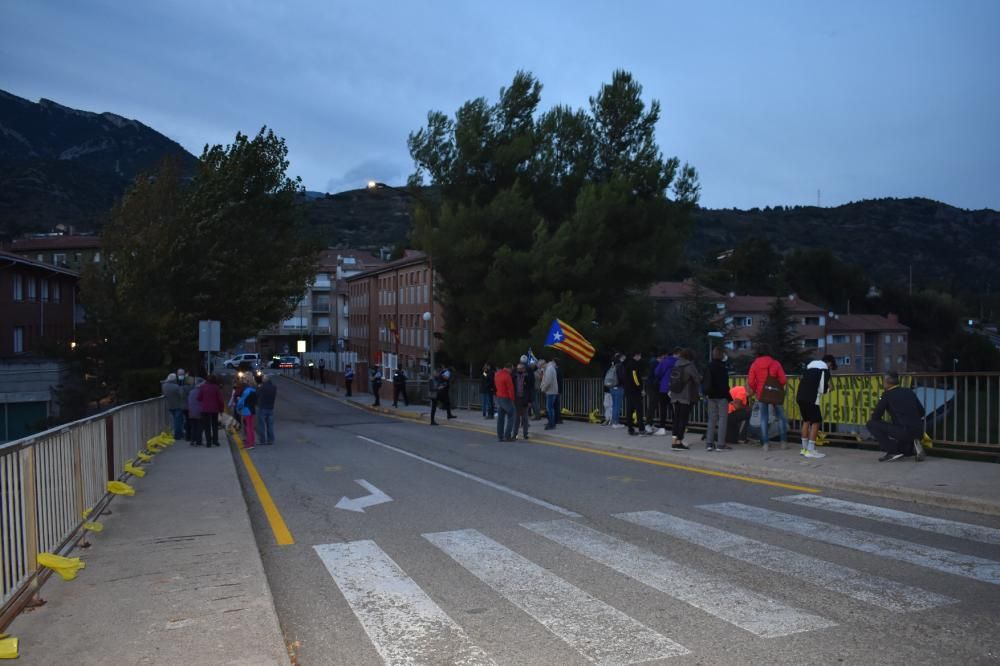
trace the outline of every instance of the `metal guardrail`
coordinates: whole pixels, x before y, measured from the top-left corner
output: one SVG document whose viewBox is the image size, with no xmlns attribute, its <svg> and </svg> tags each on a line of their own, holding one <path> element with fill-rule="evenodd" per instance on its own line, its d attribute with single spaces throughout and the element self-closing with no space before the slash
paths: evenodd
<svg viewBox="0 0 1000 666">
<path fill-rule="evenodd" d="M 123 465 L 142 449 L 148 439 L 167 428 L 168 421 L 163 399 L 159 397 L 118 407 L 97 415 L 0 445 L 0 620 L 0 628 L 5 627 L 38 590 L 50 572 L 39 569 L 35 558 L 42 552 L 59 553 L 79 537 L 84 520 L 83 512 L 92 507 L 97 514 L 110 497 L 106 490 L 106 482 L 120 478 Z"/>
<path fill-rule="evenodd" d="M 925 407 L 927 432 L 937 444 L 970 450 L 1000 453 L 1000 373 L 912 373 L 901 376 L 903 385 L 911 387 Z M 833 375 L 832 390 L 822 401 L 824 420 L 823 429 L 831 439 L 841 438 L 853 441 L 870 439 L 865 427 L 883 391 L 882 378 L 879 374 Z M 577 417 L 587 417 L 596 409 L 603 419 L 604 390 L 602 378 L 564 379 L 561 406 Z M 452 402 L 455 407 L 478 409 L 481 403 L 479 379 L 460 379 L 452 384 Z M 787 418 L 792 422 L 799 421 L 800 417 L 795 397 L 799 376 L 789 376 L 785 407 Z M 707 422 L 707 404 L 700 400 L 692 408 L 690 425 L 703 428 Z M 746 375 L 731 376 L 731 385 L 746 385 Z"/>
</svg>

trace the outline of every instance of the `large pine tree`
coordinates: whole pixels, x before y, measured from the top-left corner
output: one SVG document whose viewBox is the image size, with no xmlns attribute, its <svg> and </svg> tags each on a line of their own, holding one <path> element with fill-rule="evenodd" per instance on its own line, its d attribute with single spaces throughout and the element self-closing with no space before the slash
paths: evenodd
<svg viewBox="0 0 1000 666">
<path fill-rule="evenodd" d="M 758 333 L 753 340 L 754 347 L 758 350 L 765 348 L 769 350 L 771 356 L 780 362 L 786 372 L 795 373 L 800 372 L 811 354 L 802 345 L 803 338 L 797 333 L 786 302 L 781 298 L 775 298 L 769 310 L 767 317 Z"/>
</svg>

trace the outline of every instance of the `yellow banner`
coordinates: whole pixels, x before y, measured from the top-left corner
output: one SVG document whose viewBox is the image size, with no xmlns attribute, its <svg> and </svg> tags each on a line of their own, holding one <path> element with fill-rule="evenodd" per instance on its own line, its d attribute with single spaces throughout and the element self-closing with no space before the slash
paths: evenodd
<svg viewBox="0 0 1000 666">
<path fill-rule="evenodd" d="M 824 422 L 859 425 L 865 425 L 870 418 L 872 412 L 884 392 L 882 375 L 833 375 L 832 380 L 832 390 L 821 399 L 821 406 Z M 801 420 L 801 414 L 796 401 L 796 396 L 800 377 L 789 375 L 786 387 L 786 393 L 784 405 L 786 416 L 789 420 Z M 746 385 L 746 376 L 733 377 L 732 385 Z M 902 383 L 905 387 L 912 384 L 912 377 L 903 376 Z"/>
</svg>

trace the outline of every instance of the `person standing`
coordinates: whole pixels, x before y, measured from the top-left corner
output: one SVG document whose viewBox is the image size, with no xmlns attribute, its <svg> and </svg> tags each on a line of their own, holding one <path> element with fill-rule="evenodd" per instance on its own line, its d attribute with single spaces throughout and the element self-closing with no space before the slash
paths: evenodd
<svg viewBox="0 0 1000 666">
<path fill-rule="evenodd" d="M 190 377 L 187 376 L 186 371 L 182 368 L 178 368 L 176 372 L 177 379 L 177 383 L 181 388 L 184 400 L 183 414 L 184 428 L 184 439 L 190 442 L 192 439 L 192 425 L 188 410 L 188 405 L 187 400 L 190 393 L 193 388 L 193 383 Z"/>
<path fill-rule="evenodd" d="M 612 418 L 611 429 L 620 429 L 626 427 L 621 421 L 621 416 L 624 403 L 626 379 L 625 370 L 625 355 L 617 352 L 614 357 L 614 366 L 616 384 L 611 388 L 612 408 Z"/>
<path fill-rule="evenodd" d="M 354 372 L 352 364 L 347 364 L 345 370 L 344 377 L 346 393 L 346 397 L 352 397 L 352 387 L 354 379 Z"/>
<path fill-rule="evenodd" d="M 187 399 L 187 410 L 188 420 L 190 424 L 190 434 L 189 445 L 194 446 L 202 446 L 202 415 L 200 401 L 200 393 L 204 380 L 200 379 L 195 379 L 195 385 L 188 394 Z"/>
<path fill-rule="evenodd" d="M 261 445 L 274 445 L 274 426 L 273 417 L 277 392 L 277 388 L 270 376 L 265 374 L 261 379 L 261 383 L 258 389 L 258 413 L 257 420 L 260 433 Z"/>
<path fill-rule="evenodd" d="M 253 449 L 255 446 L 255 423 L 257 400 L 257 394 L 256 390 L 252 385 L 248 383 L 243 390 L 236 405 L 237 411 L 242 420 L 245 441 L 244 446 L 245 449 Z"/>
<path fill-rule="evenodd" d="M 448 420 L 456 417 L 451 413 L 450 392 L 450 387 L 451 371 L 446 367 L 441 367 L 437 374 L 432 379 L 430 425 L 439 425 L 435 420 L 436 412 L 439 406 L 443 408 L 446 412 Z"/>
<path fill-rule="evenodd" d="M 219 446 L 218 438 L 219 416 L 224 410 L 224 398 L 217 375 L 210 375 L 206 383 L 199 388 L 198 395 L 199 405 L 202 416 L 202 428 L 205 434 L 206 447 Z"/>
<path fill-rule="evenodd" d="M 380 406 L 380 392 L 383 381 L 383 377 L 381 368 L 377 367 L 372 371 L 372 391 L 374 398 L 373 406 Z"/>
<path fill-rule="evenodd" d="M 544 429 L 549 430 L 555 429 L 557 418 L 557 407 L 559 391 L 558 386 L 558 378 L 554 361 L 546 362 L 539 358 L 539 367 L 542 372 L 542 378 L 540 386 L 540 390 L 545 394 L 546 406 L 547 422 Z"/>
<path fill-rule="evenodd" d="M 681 349 L 677 348 L 671 354 L 665 354 L 656 367 L 655 374 L 657 381 L 657 392 L 659 411 L 659 417 L 658 428 L 654 434 L 660 436 L 667 436 L 666 426 L 668 415 L 671 410 L 671 403 L 669 395 L 671 375 Z"/>
<path fill-rule="evenodd" d="M 176 373 L 169 373 L 166 378 L 161 384 L 161 391 L 165 399 L 166 407 L 171 415 L 173 432 L 173 436 L 175 440 L 179 440 L 184 437 L 184 421 L 185 417 L 186 403 L 182 388 L 177 382 L 177 377 Z"/>
<path fill-rule="evenodd" d="M 884 455 L 879 458 L 879 462 L 892 462 L 907 456 L 915 456 L 919 462 L 924 459 L 924 452 L 920 441 L 925 430 L 924 418 L 925 408 L 911 389 L 900 386 L 900 376 L 894 371 L 887 371 L 883 378 L 885 391 L 876 406 L 866 427 L 873 437 L 877 440 Z M 882 418 L 887 411 L 893 421 L 887 422 Z"/>
<path fill-rule="evenodd" d="M 393 373 L 393 407 L 398 407 L 399 398 L 402 397 L 405 406 L 408 406 L 408 399 L 406 387 L 406 383 L 408 378 L 405 372 L 402 368 L 397 368 Z"/>
<path fill-rule="evenodd" d="M 494 418 L 494 394 L 496 389 L 495 382 L 495 376 L 496 372 L 492 364 L 488 362 L 483 365 L 481 380 L 481 403 L 482 415 L 484 419 L 490 419 Z"/>
<path fill-rule="evenodd" d="M 694 363 L 694 353 L 690 348 L 686 348 L 681 351 L 672 371 L 670 382 L 670 398 L 673 408 L 674 415 L 673 424 L 673 450 L 690 450 L 684 440 L 692 406 L 699 398 L 699 388 L 702 378 Z"/>
<path fill-rule="evenodd" d="M 515 410 L 514 403 L 516 395 L 513 380 L 511 373 L 512 364 L 508 363 L 502 368 L 494 372 L 495 393 L 497 404 L 497 434 L 499 441 L 513 441 L 515 421 Z"/>
<path fill-rule="evenodd" d="M 760 404 L 761 432 L 762 449 L 768 451 L 770 441 L 769 424 L 771 410 L 774 410 L 779 426 L 780 441 L 783 449 L 787 447 L 787 419 L 784 411 L 785 391 L 787 379 L 784 369 L 778 361 L 770 356 L 770 348 L 765 344 L 758 346 L 758 357 L 751 365 L 748 376 L 748 387 Z"/>
<path fill-rule="evenodd" d="M 542 420 L 541 407 L 538 393 L 541 391 L 541 385 L 544 373 L 544 359 L 536 359 L 535 363 L 529 364 L 529 371 L 534 373 L 535 379 L 535 385 L 539 389 L 532 397 L 532 409 L 534 420 Z"/>
<path fill-rule="evenodd" d="M 564 389 L 563 373 L 557 359 L 553 358 L 550 363 L 554 364 L 556 377 L 557 391 L 555 401 L 555 412 L 556 424 L 563 424 L 562 413 L 562 406 L 561 399 Z"/>
<path fill-rule="evenodd" d="M 523 439 L 528 440 L 529 421 L 528 413 L 535 392 L 534 373 L 528 370 L 525 363 L 521 362 L 517 365 L 517 370 L 513 378 L 515 393 L 515 419 L 513 431 L 515 440 L 519 431 L 523 432 Z"/>
<path fill-rule="evenodd" d="M 644 409 L 642 392 L 645 374 L 641 358 L 641 352 L 635 351 L 630 360 L 626 361 L 624 368 L 625 374 L 625 398 L 626 420 L 628 424 L 628 434 L 633 436 L 638 435 L 646 435 L 644 416 Z"/>
<path fill-rule="evenodd" d="M 321 386 L 325 387 L 325 373 L 326 363 L 325 359 L 321 357 L 318 362 L 318 370 L 320 382 Z"/>
<path fill-rule="evenodd" d="M 712 351 L 712 360 L 709 364 L 706 374 L 705 387 L 705 392 L 707 400 L 708 421 L 706 435 L 706 450 L 731 450 L 727 443 L 728 407 L 730 399 L 729 384 L 729 374 L 725 362 L 725 355 L 721 346 L 717 346 Z"/>
<path fill-rule="evenodd" d="M 825 454 L 815 451 L 816 440 L 822 421 L 821 401 L 823 396 L 831 390 L 831 372 L 837 368 L 834 357 L 830 355 L 825 355 L 822 360 L 815 360 L 809 363 L 799 383 L 796 399 L 800 412 L 802 421 L 801 430 L 801 444 L 800 455 L 809 458 L 824 458 Z"/>
<path fill-rule="evenodd" d="M 660 352 L 659 354 L 651 355 L 648 362 L 644 388 L 644 399 L 646 423 L 645 430 L 648 434 L 654 434 L 654 429 L 653 424 L 657 422 L 657 412 L 659 411 L 658 388 L 659 382 L 656 376 L 656 371 L 660 362 L 666 355 Z"/>
</svg>

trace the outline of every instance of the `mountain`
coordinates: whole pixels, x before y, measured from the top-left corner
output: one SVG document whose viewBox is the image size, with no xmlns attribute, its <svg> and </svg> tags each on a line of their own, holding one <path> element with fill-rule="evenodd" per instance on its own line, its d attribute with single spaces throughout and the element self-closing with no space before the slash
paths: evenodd
<svg viewBox="0 0 1000 666">
<path fill-rule="evenodd" d="M 877 282 L 908 279 L 912 267 L 915 285 L 934 286 L 974 292 L 1000 285 L 1000 266 L 996 261 L 1000 240 L 1000 212 L 988 209 L 969 211 L 924 198 L 886 199 L 856 202 L 832 208 L 803 206 L 742 210 L 701 209 L 696 213 L 694 231 L 687 245 L 687 255 L 695 263 L 710 262 L 712 257 L 750 237 L 765 237 L 779 251 L 808 247 L 828 248 L 842 260 L 861 266 L 869 277 Z"/>
<path fill-rule="evenodd" d="M 138 174 L 153 168 L 168 155 L 177 156 L 184 172 L 193 173 L 198 160 L 177 143 L 143 124 L 111 113 L 95 113 L 69 108 L 46 99 L 35 103 L 0 90 L 0 236 L 12 237 L 26 232 L 48 231 L 58 224 L 92 230 L 101 216 L 106 214 Z"/>
<path fill-rule="evenodd" d="M 411 227 L 412 195 L 404 188 L 394 188 L 380 183 L 372 187 L 341 192 L 308 199 L 306 206 L 307 221 L 326 245 L 372 250 L 385 246 L 406 245 Z"/>
</svg>

